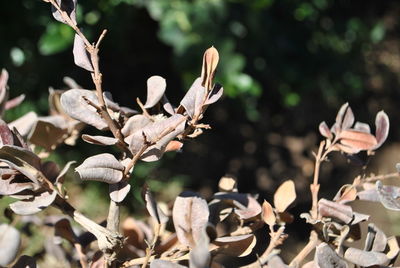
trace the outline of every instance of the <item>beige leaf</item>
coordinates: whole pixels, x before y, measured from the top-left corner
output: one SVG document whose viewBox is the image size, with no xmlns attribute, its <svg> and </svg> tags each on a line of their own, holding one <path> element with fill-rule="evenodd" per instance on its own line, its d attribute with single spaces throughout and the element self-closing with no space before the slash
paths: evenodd
<svg viewBox="0 0 400 268">
<path fill-rule="evenodd" d="M 289 205 L 296 199 L 296 195 L 294 182 L 292 180 L 288 180 L 281 184 L 277 190 L 274 195 L 274 203 L 275 207 L 278 212 L 282 212 L 286 210 Z"/>
<path fill-rule="evenodd" d="M 262 207 L 262 217 L 265 223 L 272 227 L 276 223 L 276 219 L 275 215 L 273 211 L 273 209 L 269 202 L 268 202 L 264 200 Z"/>
<path fill-rule="evenodd" d="M 211 90 L 212 88 L 212 82 L 219 59 L 219 54 L 217 50 L 213 46 L 211 47 L 205 51 L 203 58 L 202 75 L 201 73 L 202 82 L 202 86 L 204 86 L 207 90 Z"/>
<path fill-rule="evenodd" d="M 235 181 L 237 180 L 232 177 L 225 176 L 221 178 L 218 185 L 220 191 L 223 192 L 231 192 L 235 190 L 237 182 Z"/>
</svg>

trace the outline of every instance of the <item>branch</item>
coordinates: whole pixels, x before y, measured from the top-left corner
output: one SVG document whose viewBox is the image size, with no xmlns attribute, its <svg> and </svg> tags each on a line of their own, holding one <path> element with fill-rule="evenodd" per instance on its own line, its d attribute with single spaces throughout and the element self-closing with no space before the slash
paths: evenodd
<svg viewBox="0 0 400 268">
<path fill-rule="evenodd" d="M 299 267 L 300 264 L 308 255 L 318 244 L 319 242 L 317 233 L 315 231 L 311 231 L 309 241 L 306 246 L 302 249 L 290 263 L 289 266 L 294 267 Z"/>
</svg>

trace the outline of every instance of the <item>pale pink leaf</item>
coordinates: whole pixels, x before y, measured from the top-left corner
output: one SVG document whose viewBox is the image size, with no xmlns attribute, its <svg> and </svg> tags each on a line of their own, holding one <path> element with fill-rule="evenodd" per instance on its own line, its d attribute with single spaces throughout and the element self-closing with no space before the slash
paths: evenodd
<svg viewBox="0 0 400 268">
<path fill-rule="evenodd" d="M 31 215 L 41 211 L 45 208 L 52 204 L 55 199 L 57 195 L 56 191 L 51 192 L 53 193 L 45 192 L 33 197 L 33 199 L 27 199 L 15 202 L 10 204 L 10 207 L 13 212 L 19 215 Z"/>
<path fill-rule="evenodd" d="M 389 119 L 387 115 L 384 111 L 379 111 L 376 117 L 375 123 L 376 127 L 376 132 L 375 136 L 376 136 L 377 143 L 374 148 L 375 149 L 379 148 L 385 141 L 386 140 L 388 136 L 390 123 L 389 124 Z"/>
<path fill-rule="evenodd" d="M 370 126 L 366 123 L 360 122 L 356 122 L 354 126 L 354 130 L 367 133 L 371 133 L 371 131 Z"/>
<path fill-rule="evenodd" d="M 25 94 L 22 94 L 12 99 L 7 101 L 5 104 L 5 110 L 8 110 L 18 106 L 19 105 L 23 102 L 25 98 Z"/>
<path fill-rule="evenodd" d="M 331 139 L 332 139 L 333 136 L 330 130 L 325 121 L 324 121 L 322 122 L 321 122 L 319 126 L 319 130 L 320 134 L 326 138 Z"/>
<path fill-rule="evenodd" d="M 7 124 L 2 120 L 0 118 L 0 145 L 13 145 L 14 142 L 13 135 Z"/>
<path fill-rule="evenodd" d="M 77 0 L 56 0 L 56 2 L 59 6 L 61 10 L 67 13 L 67 14 L 74 23 L 76 26 L 76 10 Z M 53 6 L 51 7 L 53 16 L 56 20 L 61 22 L 67 24 L 66 22 L 58 10 Z"/>
<path fill-rule="evenodd" d="M 140 130 L 144 127 L 152 122 L 149 118 L 141 114 L 137 115 L 135 115 L 129 118 L 127 122 L 124 125 L 121 131 L 124 136 L 127 137 L 132 134 Z M 127 141 L 126 141 L 126 142 L 130 143 Z"/>
<path fill-rule="evenodd" d="M 377 142 L 376 138 L 372 135 L 368 133 L 352 130 L 342 130 L 339 136 L 340 142 L 341 144 L 355 150 L 370 150 L 374 148 L 377 144 Z"/>
<path fill-rule="evenodd" d="M 273 209 L 269 202 L 268 203 L 265 199 L 262 206 L 262 217 L 265 223 L 266 223 L 271 227 L 275 225 L 276 221 L 276 217 L 274 213 Z"/>
<path fill-rule="evenodd" d="M 318 203 L 318 209 L 319 213 L 322 217 L 326 217 L 338 219 L 347 224 L 350 223 L 353 219 L 353 212 L 351 207 L 347 205 L 341 204 L 324 199 L 320 199 Z"/>
<path fill-rule="evenodd" d="M 93 136 L 85 134 L 83 134 L 82 137 L 83 140 L 91 144 L 101 145 L 105 146 L 114 145 L 118 143 L 118 141 L 116 138 L 103 136 Z"/>
</svg>

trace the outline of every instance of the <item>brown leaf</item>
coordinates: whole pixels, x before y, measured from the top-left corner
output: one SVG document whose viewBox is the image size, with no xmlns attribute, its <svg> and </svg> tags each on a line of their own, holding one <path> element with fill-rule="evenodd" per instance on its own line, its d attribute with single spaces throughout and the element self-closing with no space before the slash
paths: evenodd
<svg viewBox="0 0 400 268">
<path fill-rule="evenodd" d="M 276 218 L 272 207 L 269 202 L 268 203 L 265 199 L 262 206 L 262 217 L 265 223 L 267 223 L 270 227 L 274 226 L 276 222 Z"/>
<path fill-rule="evenodd" d="M 167 145 L 165 149 L 165 152 L 180 151 L 183 146 L 183 143 L 179 141 L 173 140 L 171 141 L 167 144 Z"/>
<path fill-rule="evenodd" d="M 319 214 L 323 217 L 328 217 L 338 219 L 347 224 L 351 222 L 353 219 L 353 212 L 351 207 L 350 206 L 341 204 L 324 199 L 320 199 L 318 203 L 318 208 Z"/>
<path fill-rule="evenodd" d="M 387 139 L 389 130 L 390 122 L 389 124 L 389 119 L 387 115 L 384 111 L 380 111 L 376 116 L 375 124 L 376 126 L 376 134 L 375 134 L 377 142 L 376 146 L 373 148 L 375 149 L 379 148 L 385 141 Z"/>
<path fill-rule="evenodd" d="M 42 147 L 48 151 L 51 151 L 55 149 L 57 145 L 61 144 L 65 139 L 68 135 L 68 129 L 69 125 L 66 119 L 62 116 L 58 115 L 43 117 L 39 117 L 28 136 L 29 141 L 34 144 Z"/>
<path fill-rule="evenodd" d="M 335 196 L 333 200 L 336 202 L 343 204 L 353 201 L 357 198 L 357 189 L 352 185 L 348 184 L 342 186 Z"/>
<path fill-rule="evenodd" d="M 75 34 L 73 49 L 74 63 L 78 66 L 90 72 L 94 72 L 93 65 L 91 60 L 90 55 L 87 50 L 83 39 L 77 34 Z"/>
<path fill-rule="evenodd" d="M 211 47 L 205 51 L 203 58 L 203 63 L 201 77 L 202 82 L 202 86 L 209 90 L 212 88 L 213 80 L 216 68 L 218 64 L 219 58 L 219 54 L 217 50 L 213 46 Z"/>
<path fill-rule="evenodd" d="M 13 262 L 17 255 L 20 247 L 21 242 L 21 238 L 20 234 L 18 230 L 12 226 L 7 224 L 0 224 L 0 253 L 1 251 L 0 258 L 0 266 L 6 267 L 8 265 Z"/>
<path fill-rule="evenodd" d="M 243 256 L 243 253 L 248 252 L 249 254 L 251 250 L 255 245 L 254 240 L 256 240 L 255 236 L 252 234 L 244 234 L 246 235 L 220 237 L 214 240 L 212 243 L 220 247 L 219 252 L 223 254 L 226 254 L 230 256 Z"/>
<path fill-rule="evenodd" d="M 0 118 L 0 145 L 13 145 L 14 143 L 13 135 L 7 124 L 2 120 Z"/>
<path fill-rule="evenodd" d="M 173 221 L 176 233 L 180 242 L 184 245 L 194 248 L 197 240 L 201 237 L 201 233 L 207 224 L 209 215 L 209 211 L 207 203 L 204 199 L 191 192 L 182 192 L 176 199 L 174 203 L 173 212 L 172 210 Z"/>
<path fill-rule="evenodd" d="M 296 197 L 295 186 L 293 181 L 292 180 L 288 180 L 281 184 L 277 190 L 274 195 L 274 205 L 277 211 L 278 212 L 282 212 L 286 210 L 289 206 L 291 204 L 295 201 Z"/>
<path fill-rule="evenodd" d="M 105 182 L 109 184 L 113 184 L 117 183 L 122 179 L 123 175 L 124 167 L 112 154 L 104 153 L 87 158 L 82 164 L 75 169 L 79 173 L 81 180 L 93 180 L 98 181 Z"/>
<path fill-rule="evenodd" d="M 203 101 L 205 101 L 206 92 L 206 88 L 201 84 L 201 78 L 197 78 L 194 82 L 181 101 L 180 104 L 191 118 L 193 118 L 197 117 L 201 113 L 203 106 Z M 179 107 L 178 112 L 182 109 L 180 108 Z"/>
<path fill-rule="evenodd" d="M 349 261 L 357 265 L 361 266 L 365 266 L 382 265 L 388 261 L 389 260 L 385 254 L 383 253 L 371 251 L 365 251 L 355 248 L 350 247 L 345 251 L 344 258 Z"/>
<path fill-rule="evenodd" d="M 146 108 L 150 108 L 154 106 L 160 101 L 164 94 L 166 89 L 166 83 L 165 79 L 160 76 L 151 76 L 147 81 L 147 97 L 146 102 L 144 106 Z"/>
<path fill-rule="evenodd" d="M 76 242 L 76 236 L 72 228 L 69 220 L 65 218 L 62 218 L 56 222 L 54 226 L 55 230 L 55 235 L 63 238 L 73 244 Z"/>
<path fill-rule="evenodd" d="M 374 148 L 377 144 L 377 140 L 376 139 L 373 135 L 363 132 L 352 130 L 344 130 L 340 133 L 339 137 L 340 141 L 341 144 L 350 147 L 351 149 L 358 150 L 370 150 Z"/>
</svg>

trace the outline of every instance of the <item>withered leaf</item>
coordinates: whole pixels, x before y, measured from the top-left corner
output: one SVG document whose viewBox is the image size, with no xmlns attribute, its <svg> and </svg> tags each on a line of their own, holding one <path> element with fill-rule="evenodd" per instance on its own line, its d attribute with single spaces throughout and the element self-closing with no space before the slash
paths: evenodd
<svg viewBox="0 0 400 268">
<path fill-rule="evenodd" d="M 246 235 L 230 236 L 220 237 L 215 239 L 212 243 L 220 247 L 220 251 L 222 254 L 226 254 L 232 256 L 239 256 L 241 255 L 247 251 L 251 250 L 255 245 L 252 241 L 256 239 L 253 234 L 244 234 Z"/>
<path fill-rule="evenodd" d="M 13 262 L 17 255 L 20 247 L 21 242 L 21 238 L 20 234 L 18 230 L 12 226 L 7 224 L 0 224 L 0 265 L 5 267 L 11 263 L 12 262 Z"/>
<path fill-rule="evenodd" d="M 342 130 L 345 130 L 349 128 L 353 125 L 354 121 L 355 120 L 354 115 L 350 106 L 348 106 L 345 112 L 342 123 L 341 128 L 342 126 Z"/>
<path fill-rule="evenodd" d="M 380 252 L 369 251 L 365 251 L 355 248 L 350 247 L 345 251 L 344 258 L 349 261 L 357 265 L 361 266 L 365 266 L 382 265 L 388 261 L 389 260 L 385 254 Z"/>
<path fill-rule="evenodd" d="M 85 134 L 83 134 L 82 137 L 83 140 L 91 144 L 101 145 L 105 146 L 114 145 L 118 143 L 118 141 L 116 138 L 103 136 L 93 136 Z"/>
<path fill-rule="evenodd" d="M 354 130 L 367 133 L 371 133 L 370 127 L 367 123 L 357 122 L 356 122 L 354 126 Z"/>
<path fill-rule="evenodd" d="M 140 130 L 144 127 L 152 122 L 149 118 L 141 114 L 137 115 L 135 115 L 129 118 L 127 122 L 124 125 L 121 131 L 124 136 L 127 137 L 132 134 Z M 125 141 L 129 144 L 130 142 L 127 140 Z"/>
<path fill-rule="evenodd" d="M 73 49 L 74 63 L 78 66 L 90 72 L 94 72 L 93 65 L 89 54 L 87 50 L 86 51 L 86 46 L 83 39 L 77 34 L 75 34 Z"/>
<path fill-rule="evenodd" d="M 144 106 L 146 108 L 150 108 L 157 104 L 160 101 L 164 94 L 166 89 L 166 83 L 165 79 L 160 76 L 151 76 L 147 81 L 147 97 L 146 102 Z"/>
<path fill-rule="evenodd" d="M 175 110 L 174 108 L 165 95 L 165 93 L 161 101 L 163 105 L 164 110 L 171 115 L 174 115 L 175 114 Z"/>
<path fill-rule="evenodd" d="M 26 149 L 20 147 L 5 145 L 0 148 L 0 160 L 4 161 L 12 168 L 17 170 L 23 174 L 35 183 L 38 183 L 38 177 L 41 176 L 40 169 L 41 165 L 41 161 L 39 157 L 32 152 Z"/>
<path fill-rule="evenodd" d="M 285 264 L 281 258 L 276 254 L 272 256 L 271 256 L 269 260 L 268 261 L 268 267 L 273 268 L 288 268 L 289 266 Z"/>
<path fill-rule="evenodd" d="M 72 244 L 76 242 L 76 236 L 71 226 L 70 221 L 66 218 L 61 218 L 61 219 L 57 221 L 54 225 L 55 231 L 55 235 L 63 238 L 70 242 Z"/>
<path fill-rule="evenodd" d="M 318 203 L 318 210 L 320 215 L 324 217 L 328 217 L 338 219 L 347 224 L 351 222 L 353 219 L 353 212 L 351 207 L 347 205 L 341 204 L 324 199 L 320 199 Z"/>
<path fill-rule="evenodd" d="M 36 268 L 36 261 L 33 257 L 25 255 L 22 255 L 18 260 L 12 267 L 13 268 Z"/>
<path fill-rule="evenodd" d="M 214 103 L 218 101 L 221 97 L 223 94 L 223 87 L 218 84 L 216 84 L 213 89 L 209 94 L 206 101 L 205 100 L 205 105 L 209 105 Z"/>
<path fill-rule="evenodd" d="M 91 180 L 105 182 L 109 184 L 114 184 L 118 182 L 122 179 L 123 175 L 124 166 L 112 155 L 107 153 L 96 155 L 88 158 L 79 166 L 75 170 L 79 173 L 81 180 Z"/>
<path fill-rule="evenodd" d="M 385 250 L 387 243 L 387 237 L 384 232 L 377 227 L 377 226 L 372 223 L 371 222 L 368 226 L 368 231 L 367 238 L 366 238 L 364 250 L 369 251 L 382 252 Z"/>
<path fill-rule="evenodd" d="M 189 257 L 189 268 L 202 268 L 209 267 L 210 259 L 211 261 L 211 256 L 209 250 L 209 238 L 206 232 L 206 228 L 205 225 L 202 229 L 200 237 L 195 241 L 196 245 L 191 251 Z"/>
<path fill-rule="evenodd" d="M 74 23 L 76 26 L 76 8 L 77 0 L 56 0 L 57 3 L 62 11 L 66 12 L 67 14 Z M 57 21 L 67 24 L 58 10 L 53 6 L 51 7 L 53 16 Z"/>
<path fill-rule="evenodd" d="M 44 192 L 32 198 L 19 201 L 10 204 L 10 208 L 12 209 L 14 213 L 21 215 L 30 215 L 39 212 L 53 203 L 57 195 L 56 191 L 51 192 L 53 193 L 45 192 Z"/>
<path fill-rule="evenodd" d="M 231 192 L 235 190 L 236 188 L 237 183 L 235 178 L 229 176 L 225 176 L 221 178 L 218 185 L 220 191 L 225 192 Z"/>
<path fill-rule="evenodd" d="M 192 85 L 183 98 L 180 103 L 190 117 L 193 118 L 197 116 L 201 113 L 203 105 L 203 101 L 205 101 L 206 92 L 206 88 L 202 85 L 201 80 L 201 78 L 197 78 Z"/>
<path fill-rule="evenodd" d="M 165 214 L 160 208 L 157 204 L 152 195 L 147 184 L 143 186 L 142 194 L 144 201 L 145 201 L 147 210 L 151 216 L 152 218 L 156 220 L 158 224 L 163 224 L 167 222 L 169 218 Z"/>
<path fill-rule="evenodd" d="M 391 186 L 384 186 L 381 181 L 377 181 L 376 184 L 376 188 L 380 201 L 383 205 L 386 208 L 391 210 L 400 211 L 400 200 L 398 199 L 400 196 L 400 189 L 399 187 Z"/>
<path fill-rule="evenodd" d="M 89 105 L 85 99 L 85 98 L 97 105 L 99 105 L 97 97 L 95 92 L 90 90 L 82 89 L 70 89 L 62 94 L 60 100 L 63 110 L 71 117 L 75 119 L 85 123 L 93 126 L 100 130 L 104 130 L 107 129 L 107 125 L 105 121 L 101 117 L 93 106 Z"/>
<path fill-rule="evenodd" d="M 376 138 L 372 135 L 368 133 L 352 130 L 342 130 L 339 136 L 340 140 L 340 143 L 354 150 L 370 150 L 374 148 L 377 144 L 377 142 Z"/>
<path fill-rule="evenodd" d="M 350 104 L 346 103 L 342 105 L 338 112 L 336 117 L 336 121 L 335 124 L 338 129 L 338 130 L 342 130 L 342 123 L 346 112 Z M 336 134 L 338 134 L 337 131 L 332 131 Z"/>
<path fill-rule="evenodd" d="M 19 182 L 17 176 L 14 175 L 7 179 L 0 178 L 0 195 L 12 195 L 20 192 L 26 190 L 33 190 L 34 186 L 31 182 Z"/>
<path fill-rule="evenodd" d="M 375 149 L 379 148 L 385 141 L 387 139 L 389 130 L 390 122 L 389 124 L 389 119 L 387 115 L 384 111 L 380 111 L 376 116 L 375 124 L 376 126 L 376 134 L 375 134 L 377 142 L 376 146 L 373 148 Z"/>
<path fill-rule="evenodd" d="M 67 136 L 68 132 L 68 123 L 66 119 L 62 116 L 58 115 L 52 115 L 54 116 L 43 117 L 39 117 L 28 136 L 29 141 L 34 144 L 42 147 L 48 151 L 51 151 L 55 149 L 57 145 L 62 143 Z"/>
<path fill-rule="evenodd" d="M 24 137 L 27 137 L 36 121 L 38 117 L 36 113 L 34 112 L 30 112 L 12 122 L 8 124 L 9 128 L 12 129 L 16 128 L 20 134 L 21 135 Z"/>
<path fill-rule="evenodd" d="M 14 141 L 13 139 L 13 135 L 7 124 L 2 120 L 0 118 L 0 145 L 13 145 Z"/>
<path fill-rule="evenodd" d="M 218 64 L 219 58 L 219 54 L 217 50 L 212 46 L 205 51 L 203 58 L 203 63 L 201 75 L 201 85 L 205 87 L 208 91 L 212 88 L 212 84 L 216 68 Z"/>
<path fill-rule="evenodd" d="M 175 140 L 170 141 L 168 144 L 167 144 L 165 148 L 165 152 L 167 152 L 180 151 L 183 146 L 183 143 L 179 141 Z"/>
<path fill-rule="evenodd" d="M 262 205 L 262 217 L 265 223 L 267 223 L 270 227 L 274 226 L 276 222 L 276 218 L 272 207 L 269 202 L 268 203 L 265 199 Z"/>
<path fill-rule="evenodd" d="M 394 260 L 396 260 L 396 258 L 398 255 L 400 251 L 400 249 L 397 240 L 395 236 L 392 236 L 388 238 L 387 242 L 389 249 L 389 250 L 386 254 L 389 259 L 393 261 Z"/>
<path fill-rule="evenodd" d="M 260 205 L 257 201 L 256 199 L 249 195 L 248 194 L 247 199 L 248 199 L 247 206 L 244 207 L 240 206 L 239 207 L 234 209 L 235 214 L 236 214 L 242 219 L 250 219 L 257 216 L 258 215 L 262 212 L 262 209 Z"/>
<path fill-rule="evenodd" d="M 326 138 L 331 139 L 333 138 L 333 136 L 330 130 L 325 121 L 324 121 L 319 124 L 319 130 L 320 134 Z"/>
<path fill-rule="evenodd" d="M 274 205 L 277 211 L 278 212 L 282 212 L 286 210 L 293 202 L 296 198 L 295 186 L 293 181 L 292 180 L 288 180 L 281 184 L 277 190 L 274 195 Z"/>
<path fill-rule="evenodd" d="M 342 186 L 335 196 L 333 200 L 339 203 L 343 203 L 342 204 L 353 201 L 357 198 L 357 189 L 352 185 L 348 184 Z"/>
<path fill-rule="evenodd" d="M 376 202 L 380 202 L 380 199 L 378 193 L 376 189 L 367 189 L 369 190 L 364 190 L 357 193 L 357 195 L 360 200 Z"/>
<path fill-rule="evenodd" d="M 200 197 L 196 194 L 191 192 L 182 192 L 176 199 L 174 203 L 173 212 L 172 210 L 173 221 L 177 236 L 179 241 L 184 245 L 194 248 L 197 240 L 198 242 L 202 234 L 203 230 L 207 224 L 209 215 L 209 211 L 207 203 L 204 199 Z"/>
<path fill-rule="evenodd" d="M 109 193 L 111 200 L 118 203 L 123 201 L 129 192 L 131 188 L 131 185 L 124 180 L 117 183 L 109 185 Z"/>
<path fill-rule="evenodd" d="M 314 261 L 320 268 L 347 268 L 348 266 L 345 260 L 344 260 L 340 257 L 338 255 L 329 245 L 324 242 L 317 246 L 315 254 Z"/>
</svg>

